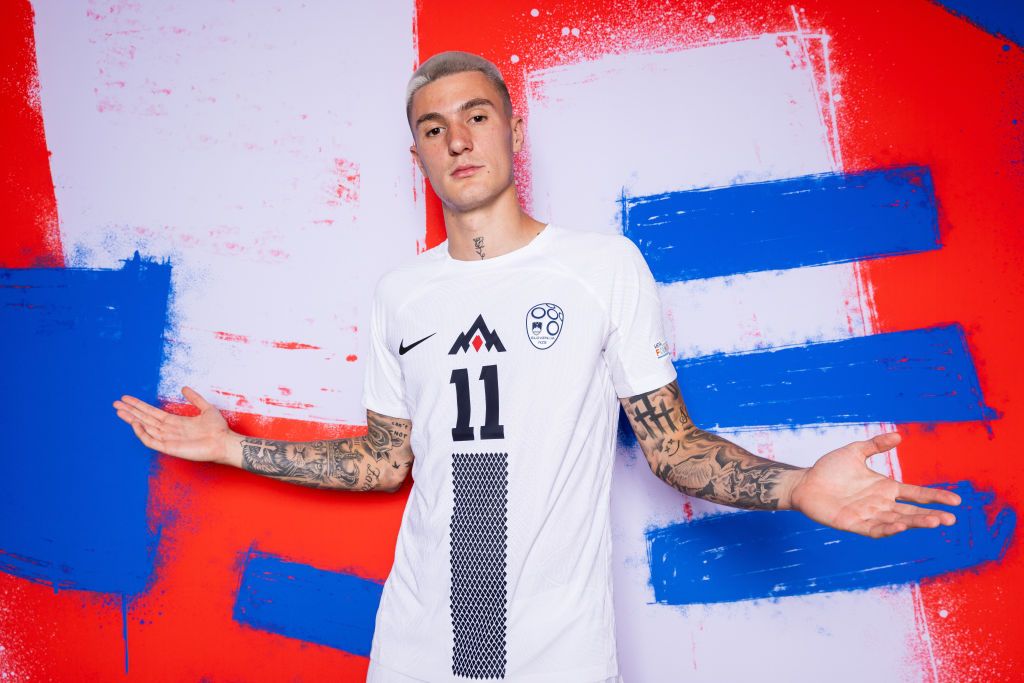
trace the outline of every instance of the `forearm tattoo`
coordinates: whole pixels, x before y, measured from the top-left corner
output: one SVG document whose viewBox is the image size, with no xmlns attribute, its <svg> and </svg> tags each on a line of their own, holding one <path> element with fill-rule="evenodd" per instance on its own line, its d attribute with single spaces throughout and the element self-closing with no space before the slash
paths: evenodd
<svg viewBox="0 0 1024 683">
<path fill-rule="evenodd" d="M 686 494 L 733 507 L 768 510 L 778 509 L 780 500 L 780 484 L 784 472 L 801 468 L 759 457 L 716 435 L 697 428 L 691 420 L 681 399 L 677 380 L 660 389 L 623 399 L 622 403 L 652 469 L 659 478 Z"/>
<path fill-rule="evenodd" d="M 413 456 L 408 444 L 411 424 L 405 420 L 393 419 L 371 412 L 368 416 L 368 429 L 365 435 L 341 439 L 304 442 L 289 442 L 247 437 L 240 439 L 242 451 L 242 467 L 249 471 L 295 483 L 319 488 L 367 491 L 377 489 L 390 490 L 398 486 L 412 466 Z"/>
</svg>

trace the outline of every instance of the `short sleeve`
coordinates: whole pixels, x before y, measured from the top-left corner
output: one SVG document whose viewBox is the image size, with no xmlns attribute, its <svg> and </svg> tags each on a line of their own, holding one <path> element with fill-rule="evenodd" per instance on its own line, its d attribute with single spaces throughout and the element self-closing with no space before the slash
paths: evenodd
<svg viewBox="0 0 1024 683">
<path fill-rule="evenodd" d="M 369 328 L 369 354 L 364 379 L 362 405 L 367 409 L 387 416 L 409 420 L 410 415 L 406 405 L 404 380 L 398 359 L 387 343 L 388 313 L 379 283 L 373 298 Z"/>
<path fill-rule="evenodd" d="M 660 388 L 677 378 L 665 337 L 661 305 L 654 279 L 644 257 L 632 241 L 622 236 L 621 249 L 615 250 L 617 261 L 612 269 L 613 279 L 609 308 L 610 332 L 604 350 L 604 355 L 617 396 L 624 398 Z"/>
</svg>

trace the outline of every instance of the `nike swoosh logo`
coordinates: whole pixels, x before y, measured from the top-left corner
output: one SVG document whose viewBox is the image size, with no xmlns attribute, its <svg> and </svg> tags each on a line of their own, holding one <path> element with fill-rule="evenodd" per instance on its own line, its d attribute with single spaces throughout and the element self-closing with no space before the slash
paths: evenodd
<svg viewBox="0 0 1024 683">
<path fill-rule="evenodd" d="M 428 339 L 436 334 L 436 332 L 413 343 L 408 346 L 403 346 L 404 340 L 400 342 L 399 350 L 399 354 L 403 355 L 419 344 Z"/>
</svg>

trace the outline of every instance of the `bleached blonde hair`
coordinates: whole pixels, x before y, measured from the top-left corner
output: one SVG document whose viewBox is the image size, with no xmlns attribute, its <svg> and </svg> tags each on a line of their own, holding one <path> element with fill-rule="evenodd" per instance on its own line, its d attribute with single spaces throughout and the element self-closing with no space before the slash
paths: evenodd
<svg viewBox="0 0 1024 683">
<path fill-rule="evenodd" d="M 512 104 L 508 89 L 498 68 L 491 62 L 476 54 L 460 51 L 446 51 L 434 55 L 424 62 L 412 75 L 407 86 L 406 98 L 407 120 L 411 115 L 412 98 L 419 89 L 432 82 L 445 76 L 470 71 L 478 71 L 484 74 L 495 86 L 500 93 L 506 114 L 511 117 L 512 113 Z"/>
</svg>

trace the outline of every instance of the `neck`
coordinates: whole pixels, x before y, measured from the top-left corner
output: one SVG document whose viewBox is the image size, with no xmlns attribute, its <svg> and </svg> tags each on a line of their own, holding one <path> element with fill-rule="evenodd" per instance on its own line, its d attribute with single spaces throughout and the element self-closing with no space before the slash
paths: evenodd
<svg viewBox="0 0 1024 683">
<path fill-rule="evenodd" d="M 465 212 L 456 211 L 447 206 L 443 207 L 448 243 L 448 252 L 451 257 L 458 260 L 479 260 L 502 255 L 526 245 L 544 228 L 544 224 L 534 219 L 523 210 L 518 200 L 514 185 L 510 186 L 491 203 Z"/>
</svg>

